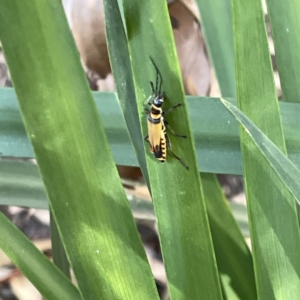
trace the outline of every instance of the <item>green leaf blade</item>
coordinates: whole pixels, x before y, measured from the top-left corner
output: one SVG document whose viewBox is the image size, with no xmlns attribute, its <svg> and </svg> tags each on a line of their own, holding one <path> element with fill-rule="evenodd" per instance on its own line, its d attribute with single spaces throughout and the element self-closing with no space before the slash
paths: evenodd
<svg viewBox="0 0 300 300">
<path fill-rule="evenodd" d="M 0 2 L 2 8 L 0 14 L 0 35 L 19 101 L 26 129 L 31 140 L 50 202 L 51 207 L 82 294 L 85 299 L 152 299 L 157 292 L 147 259 L 138 234 L 130 208 L 116 170 L 108 142 L 81 66 L 76 48 L 66 21 L 61 1 L 39 1 L 11 3 L 4 0 Z M 27 47 L 16 47 L 21 44 Z M 145 284 L 140 284 L 137 278 Z"/>
<path fill-rule="evenodd" d="M 68 299 L 81 300 L 82 298 L 78 290 L 60 270 L 50 262 L 50 260 L 33 245 L 23 233 L 17 228 L 0 212 L 0 223 L 1 227 L 0 244 L 1 249 L 5 252 L 28 279 L 32 282 L 42 295 L 51 300 L 60 299 Z M 46 269 L 48 273 L 44 273 Z M 42 273 L 46 276 L 41 276 Z"/>
<path fill-rule="evenodd" d="M 142 171 L 146 182 L 149 188 L 149 181 L 147 169 L 146 160 L 144 149 L 144 142 L 139 121 L 138 110 L 136 104 L 136 99 L 132 74 L 127 40 L 119 5 L 117 0 L 111 1 L 104 1 L 104 5 L 106 20 L 106 29 L 107 41 L 109 52 L 110 61 L 113 73 L 115 79 L 118 96 L 122 110 L 133 145 L 135 151 L 137 155 L 138 164 Z"/>
<path fill-rule="evenodd" d="M 299 278 L 298 274 L 299 264 L 296 253 L 300 246 L 299 231 L 297 213 L 294 199 L 287 188 L 280 180 L 265 158 L 246 132 L 241 129 L 241 144 L 244 168 L 244 175 L 246 186 L 251 237 L 258 297 L 264 299 L 296 299 L 300 292 L 299 288 L 291 288 L 299 285 Z M 237 88 L 237 95 L 239 107 L 282 151 L 286 152 L 272 70 L 266 35 L 265 22 L 260 1 L 242 2 L 233 0 L 233 13 L 235 40 Z M 260 47 L 253 47 L 254 43 Z"/>
<path fill-rule="evenodd" d="M 187 101 L 191 125 L 197 153 L 197 158 L 203 172 L 214 173 L 242 175 L 242 164 L 240 148 L 238 124 L 233 116 L 223 107 L 218 98 L 211 98 L 188 96 Z M 116 165 L 138 166 L 138 161 L 133 149 L 117 97 L 114 93 L 95 92 L 93 94 L 99 113 L 104 124 L 105 131 L 108 137 Z M 13 89 L 8 88 L 0 89 L 0 151 L 3 156 L 24 157 L 34 158 L 33 150 L 23 125 L 17 102 L 16 96 Z M 300 146 L 300 138 L 298 134 L 300 105 L 295 103 L 280 103 L 281 116 L 283 124 L 284 133 L 289 157 L 297 166 L 300 166 L 300 154 L 298 150 Z M 12 173 L 4 167 L 0 169 L 5 173 L 1 179 L 0 184 L 9 180 L 10 176 L 17 176 L 19 171 L 14 172 L 12 166 Z M 0 192 L 4 192 L 6 188 L 2 187 Z"/>
<path fill-rule="evenodd" d="M 263 134 L 261 130 L 257 127 L 237 108 L 229 102 L 224 99 L 221 99 L 222 102 L 227 109 L 231 112 L 244 128 L 245 133 L 250 136 L 253 141 L 272 167 L 277 173 L 281 180 L 294 196 L 298 203 L 300 203 L 300 189 L 298 181 L 300 174 L 299 168 L 296 167 L 291 160 L 286 157 L 282 152 L 268 137 Z M 294 206 L 291 202 L 291 207 L 293 210 Z"/>
<path fill-rule="evenodd" d="M 300 74 L 299 70 L 300 58 L 300 39 L 299 35 L 300 25 L 299 17 L 300 5 L 299 1 L 293 1 L 289 2 L 289 5 L 284 5 L 284 2 L 276 0 L 274 1 L 267 0 L 268 14 L 270 21 L 274 43 L 276 58 L 276 62 L 279 74 L 281 85 L 283 100 L 290 102 L 299 102 L 300 96 Z"/>
<path fill-rule="evenodd" d="M 218 81 L 223 97 L 231 97 L 235 98 L 236 96 L 235 69 L 232 25 L 231 0 L 220 1 L 214 0 L 209 1 L 197 0 L 198 5 L 201 17 L 201 23 L 205 36 L 206 44 L 208 48 L 211 60 L 212 60 Z"/>
<path fill-rule="evenodd" d="M 172 150 L 187 163 L 190 168 L 186 170 L 181 163 L 168 153 L 166 162 L 162 164 L 153 157 L 149 150 L 149 145 L 145 143 L 146 157 L 153 201 L 157 218 L 161 244 L 168 280 L 170 295 L 171 299 L 218 299 L 222 298 L 210 234 L 203 195 L 190 131 L 189 121 L 186 115 L 186 107 L 178 63 L 176 58 L 174 41 L 171 34 L 171 28 L 166 3 L 159 1 L 143 2 L 123 1 L 124 13 L 127 29 L 128 40 L 140 120 L 143 126 L 144 136 L 147 131 L 146 119 L 143 104 L 151 93 L 151 87 L 149 81 L 155 82 L 156 73 L 149 57 L 151 56 L 158 67 L 163 79 L 163 84 L 162 88 L 166 95 L 164 106 L 165 111 L 178 103 L 184 104 L 165 117 L 176 133 L 189 135 L 186 140 L 178 139 L 170 134 L 172 145 Z M 132 17 L 138 14 L 138 18 Z"/>
<path fill-rule="evenodd" d="M 238 226 L 235 221 L 227 201 L 224 196 L 220 186 L 215 175 L 207 173 L 201 173 L 205 196 L 207 209 L 217 262 L 223 289 L 227 299 L 247 299 L 251 300 L 257 298 L 252 256 Z"/>
</svg>

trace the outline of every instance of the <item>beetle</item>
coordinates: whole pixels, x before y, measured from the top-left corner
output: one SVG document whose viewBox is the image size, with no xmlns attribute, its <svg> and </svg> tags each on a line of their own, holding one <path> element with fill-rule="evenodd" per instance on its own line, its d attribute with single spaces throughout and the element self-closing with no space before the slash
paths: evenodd
<svg viewBox="0 0 300 300">
<path fill-rule="evenodd" d="M 150 81 L 152 92 L 146 103 L 150 106 L 150 109 L 146 108 L 145 111 L 147 115 L 148 130 L 148 134 L 145 139 L 150 145 L 150 151 L 154 154 L 155 158 L 161 162 L 165 162 L 167 155 L 167 151 L 171 153 L 176 159 L 180 161 L 183 166 L 187 169 L 190 169 L 185 162 L 177 155 L 171 150 L 171 144 L 166 128 L 167 127 L 172 134 L 178 137 L 186 138 L 186 135 L 180 135 L 174 132 L 164 117 L 176 108 L 182 105 L 181 102 L 175 105 L 165 112 L 163 109 L 163 105 L 165 96 L 161 89 L 163 81 L 161 74 L 158 68 L 151 57 L 149 57 L 156 71 L 156 80 L 155 89 L 152 81 Z M 151 97 L 153 99 L 151 102 Z"/>
</svg>

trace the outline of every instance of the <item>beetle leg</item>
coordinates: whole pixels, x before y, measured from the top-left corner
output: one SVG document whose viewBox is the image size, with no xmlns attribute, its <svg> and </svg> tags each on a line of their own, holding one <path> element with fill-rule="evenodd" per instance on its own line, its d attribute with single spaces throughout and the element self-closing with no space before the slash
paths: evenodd
<svg viewBox="0 0 300 300">
<path fill-rule="evenodd" d="M 171 143 L 169 138 L 167 134 L 165 134 L 167 148 L 170 149 L 171 149 Z"/>
<path fill-rule="evenodd" d="M 183 103 L 179 103 L 175 105 L 169 109 L 165 112 L 164 111 L 164 115 L 167 115 L 168 114 L 176 108 L 183 105 L 181 104 Z"/>
<path fill-rule="evenodd" d="M 168 150 L 168 152 L 169 152 L 178 160 L 179 160 L 182 165 L 188 170 L 189 168 L 185 162 L 177 155 L 171 150 L 171 143 L 169 138 L 167 134 L 165 136 L 166 138 L 166 142 Z"/>
<path fill-rule="evenodd" d="M 149 105 L 153 104 L 151 102 L 152 97 L 153 99 L 153 94 L 152 94 L 146 99 L 145 100 L 143 104 L 144 105 L 148 104 Z"/>
<path fill-rule="evenodd" d="M 169 148 L 169 152 L 178 160 L 179 160 L 182 165 L 188 170 L 189 168 L 184 161 L 171 150 Z"/>
<path fill-rule="evenodd" d="M 187 138 L 187 136 L 185 135 L 181 135 L 176 133 L 171 127 L 165 119 L 164 122 L 168 129 L 173 135 L 178 137 Z"/>
</svg>

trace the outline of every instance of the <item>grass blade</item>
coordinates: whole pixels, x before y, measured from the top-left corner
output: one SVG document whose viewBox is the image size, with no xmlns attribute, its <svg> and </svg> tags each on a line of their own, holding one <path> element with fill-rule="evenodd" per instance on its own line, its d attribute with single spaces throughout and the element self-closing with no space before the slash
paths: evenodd
<svg viewBox="0 0 300 300">
<path fill-rule="evenodd" d="M 206 203 L 218 266 L 224 293 L 228 299 L 257 299 L 252 256 L 238 227 L 232 214 L 229 209 L 218 182 L 213 174 L 202 174 L 203 187 L 205 192 Z M 234 49 L 232 24 L 231 1 L 206 1 L 198 0 L 197 2 L 200 10 L 202 25 L 205 35 L 206 41 L 222 95 L 229 97 L 236 98 L 235 66 L 234 63 Z M 227 122 L 232 123 L 222 109 L 216 107 L 211 118 L 211 124 L 216 125 L 217 112 L 222 112 L 221 118 L 227 118 Z M 204 143 L 208 145 L 216 141 L 215 136 L 207 134 L 207 139 Z M 226 151 L 228 139 L 224 139 L 223 144 L 223 151 Z M 225 129 L 229 125 L 224 122 L 223 126 L 219 126 Z M 205 112 L 205 118 L 209 116 L 211 112 Z M 227 160 L 218 161 L 220 166 Z M 239 144 L 234 148 L 239 150 Z M 233 147 L 231 147 L 231 154 L 233 154 Z M 202 109 L 197 111 L 199 115 Z M 240 156 L 238 159 L 241 162 Z"/>
<path fill-rule="evenodd" d="M 37 166 L 27 162 L 5 161 L 0 160 L 0 205 L 9 205 L 31 207 L 41 209 L 48 209 L 49 207 L 48 200 L 42 180 L 39 172 Z"/>
<path fill-rule="evenodd" d="M 257 299 L 254 272 L 253 267 L 252 256 L 246 244 L 243 236 L 233 216 L 228 203 L 216 178 L 214 178 L 212 174 L 205 173 L 201 173 L 208 214 L 217 262 L 224 293 L 227 299 L 240 299 L 247 300 Z"/>
<path fill-rule="evenodd" d="M 31 140 L 50 201 L 51 207 L 82 294 L 85 299 L 109 299 L 113 298 L 132 299 L 154 299 L 157 294 L 156 287 L 123 189 L 117 173 L 108 142 L 87 83 L 85 75 L 81 67 L 77 51 L 66 21 L 61 1 L 45 1 L 15 2 L 0 0 L 0 36 L 19 101 L 26 129 Z M 27 45 L 19 48 L 15 45 Z"/>
<path fill-rule="evenodd" d="M 241 129 L 241 140 L 248 207 L 250 229 L 258 297 L 262 299 L 296 299 L 300 291 L 299 271 L 300 263 L 297 253 L 300 245 L 298 220 L 295 201 L 289 191 L 279 178 L 246 132 Z M 281 151 L 286 152 L 272 70 L 266 35 L 265 23 L 260 0 L 244 2 L 233 0 L 233 13 L 235 41 L 237 88 L 237 95 L 239 107 L 268 137 Z M 252 47 L 254 43 L 260 47 Z"/>
<path fill-rule="evenodd" d="M 187 97 L 188 110 L 197 152 L 197 158 L 203 172 L 242 175 L 242 165 L 239 141 L 239 135 L 238 124 L 235 119 L 224 107 L 217 98 L 193 97 Z M 120 105 L 114 93 L 103 93 L 95 92 L 94 97 L 98 110 L 103 121 L 106 134 L 107 134 L 116 164 L 131 166 L 138 166 L 138 162 L 131 143 L 121 111 Z M 33 151 L 24 127 L 14 91 L 6 88 L 7 89 L 0 89 L 0 153 L 5 156 L 28 157 L 34 157 Z M 299 116 L 300 112 L 300 105 L 295 103 L 280 103 L 281 114 L 284 132 L 289 158 L 298 166 L 300 166 L 300 154 L 298 150 L 300 146 L 300 138 L 298 132 L 300 124 Z M 12 167 L 11 171 L 5 167 L 1 167 L 2 175 L 0 171 L 2 188 L 0 188 L 0 192 L 7 188 L 2 186 L 10 180 L 10 176 L 18 176 L 19 170 L 14 172 Z M 15 188 L 19 188 L 15 179 Z"/>
<path fill-rule="evenodd" d="M 299 38 L 300 24 L 299 17 L 300 5 L 299 1 L 293 1 L 289 2 L 289 5 L 284 5 L 284 2 L 277 0 L 273 1 L 267 0 L 268 14 L 270 21 L 275 49 L 276 59 L 276 63 L 278 68 L 281 84 L 283 100 L 290 102 L 299 102 L 300 96 L 300 74 L 299 70 L 300 58 L 300 36 Z"/>
<path fill-rule="evenodd" d="M 131 0 L 123 1 L 123 5 L 131 60 L 140 120 L 143 126 L 144 135 L 146 135 L 146 119 L 143 104 L 151 93 L 150 80 L 155 82 L 156 74 L 149 57 L 151 56 L 158 67 L 163 79 L 163 84 L 162 88 L 166 96 L 164 109 L 166 110 L 179 102 L 185 105 L 179 108 L 168 116 L 168 121 L 176 132 L 187 134 L 189 138 L 185 140 L 176 139 L 171 135 L 174 152 L 185 160 L 190 167 L 188 171 L 170 154 L 165 164 L 158 163 L 149 152 L 149 145 L 145 144 L 146 157 L 153 201 L 158 223 L 161 244 L 168 280 L 170 295 L 171 299 L 222 299 L 215 262 L 203 195 L 193 145 L 183 92 L 183 87 L 180 76 L 166 3 L 157 0 L 148 2 L 138 2 Z"/>
<path fill-rule="evenodd" d="M 231 97 L 235 98 L 236 94 L 235 72 L 234 61 L 234 52 L 233 39 L 232 24 L 231 1 L 227 0 L 220 1 L 216 0 L 207 1 L 203 0 L 197 0 L 198 5 L 201 17 L 201 23 L 205 36 L 206 43 L 216 74 L 222 95 L 225 97 Z"/>
<path fill-rule="evenodd" d="M 300 184 L 299 186 L 300 171 L 268 137 L 248 118 L 236 107 L 229 102 L 224 99 L 220 99 L 224 105 L 235 117 L 239 123 L 243 126 L 245 134 L 249 135 L 249 136 L 254 142 L 258 148 L 267 160 L 270 165 L 276 172 L 281 180 L 293 195 L 300 205 Z M 293 203 L 286 202 L 290 205 L 293 210 L 294 208 Z"/>
<path fill-rule="evenodd" d="M 51 263 L 47 257 L 36 248 L 26 236 L 1 213 L 0 214 L 0 225 L 1 229 L 0 242 L 0 247 L 10 258 L 28 279 L 32 282 L 42 295 L 48 299 L 71 299 L 78 300 L 82 299 L 77 289 L 61 271 Z"/>
<path fill-rule="evenodd" d="M 150 188 L 145 155 L 144 148 L 143 138 L 140 125 L 135 93 L 128 48 L 127 40 L 123 23 L 119 8 L 118 0 L 112 0 L 110 1 L 104 1 L 105 14 L 106 18 L 106 31 L 107 39 L 110 61 L 116 84 L 120 104 L 127 126 L 137 157 L 138 163 L 149 188 Z"/>
<path fill-rule="evenodd" d="M 51 235 L 51 239 L 52 251 L 53 261 L 56 266 L 69 278 L 71 278 L 70 267 L 70 266 L 63 244 L 53 215 L 50 210 L 50 217 Z"/>
</svg>

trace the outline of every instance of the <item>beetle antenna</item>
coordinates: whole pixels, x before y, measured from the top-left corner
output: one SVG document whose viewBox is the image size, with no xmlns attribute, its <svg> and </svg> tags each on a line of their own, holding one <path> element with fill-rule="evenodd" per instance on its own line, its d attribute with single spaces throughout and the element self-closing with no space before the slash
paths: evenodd
<svg viewBox="0 0 300 300">
<path fill-rule="evenodd" d="M 161 95 L 161 89 L 163 81 L 161 74 L 152 57 L 150 56 L 149 56 L 152 63 L 156 71 L 156 95 L 162 96 Z M 160 78 L 160 83 L 159 81 Z"/>
</svg>

